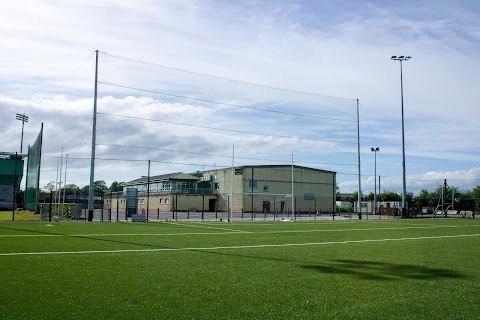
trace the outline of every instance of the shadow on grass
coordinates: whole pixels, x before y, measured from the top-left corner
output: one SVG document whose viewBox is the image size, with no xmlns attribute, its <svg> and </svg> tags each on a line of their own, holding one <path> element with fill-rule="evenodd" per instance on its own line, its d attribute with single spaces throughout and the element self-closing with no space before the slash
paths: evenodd
<svg viewBox="0 0 480 320">
<path fill-rule="evenodd" d="M 356 260 L 335 260 L 330 262 L 322 264 L 309 264 L 298 266 L 302 268 L 328 274 L 337 274 L 348 275 L 367 280 L 385 280 L 387 281 L 403 279 L 426 280 L 431 280 L 443 278 L 465 278 L 465 275 L 451 270 L 439 268 L 428 267 L 416 265 L 372 261 Z"/>
<path fill-rule="evenodd" d="M 458 272 L 446 269 L 407 264 L 360 260 L 355 260 L 339 259 L 324 263 L 320 263 L 287 259 L 234 253 L 221 250 L 197 250 L 192 248 L 183 250 L 197 253 L 222 256 L 226 257 L 231 256 L 237 258 L 252 259 L 256 260 L 280 262 L 292 265 L 296 267 L 327 274 L 347 275 L 366 280 L 374 280 L 391 281 L 403 279 L 426 280 L 430 280 L 446 278 L 466 278 L 466 276 Z M 143 248 L 176 249 L 176 247 L 140 242 L 116 240 L 84 235 L 69 235 L 51 232 L 25 229 L 0 226 L 0 229 L 6 229 L 50 235 L 61 236 L 73 238 L 86 239 L 98 242 L 128 245 Z"/>
<path fill-rule="evenodd" d="M 51 232 L 26 229 L 25 229 L 0 226 L 0 229 L 6 229 L 11 230 L 28 232 L 46 235 L 57 236 L 61 236 L 67 238 L 72 238 L 92 240 L 97 242 L 101 242 L 119 244 L 124 244 L 138 247 L 142 248 L 149 247 L 147 248 L 169 249 L 173 249 L 173 247 L 161 246 L 154 244 L 149 244 L 140 242 L 126 241 L 116 240 L 110 239 L 106 239 L 102 237 L 97 237 L 85 235 L 73 235 Z"/>
</svg>

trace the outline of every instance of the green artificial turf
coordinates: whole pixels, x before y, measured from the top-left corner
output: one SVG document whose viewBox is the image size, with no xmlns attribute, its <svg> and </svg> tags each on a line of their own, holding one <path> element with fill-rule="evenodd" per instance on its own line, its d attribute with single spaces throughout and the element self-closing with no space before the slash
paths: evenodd
<svg viewBox="0 0 480 320">
<path fill-rule="evenodd" d="M 477 303 L 480 285 L 478 268 L 480 264 L 480 223 L 474 220 L 437 219 L 411 220 L 358 221 L 239 223 L 91 223 L 85 222 L 63 223 L 0 223 L 0 313 L 4 319 L 101 319 L 390 319 L 470 319 L 478 317 L 480 310 Z"/>
<path fill-rule="evenodd" d="M 12 217 L 14 219 L 13 220 L 18 222 L 21 221 L 40 221 L 40 216 L 28 211 L 22 211 L 24 210 L 17 211 L 17 210 L 12 213 L 12 211 L 0 211 L 0 222 L 12 221 Z"/>
</svg>

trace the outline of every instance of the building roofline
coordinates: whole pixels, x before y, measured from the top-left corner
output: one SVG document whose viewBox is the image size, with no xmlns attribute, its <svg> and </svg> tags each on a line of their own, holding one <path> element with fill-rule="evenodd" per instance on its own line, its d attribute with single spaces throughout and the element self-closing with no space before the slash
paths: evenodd
<svg viewBox="0 0 480 320">
<path fill-rule="evenodd" d="M 233 167 L 234 169 L 243 168 L 279 168 L 283 167 L 286 168 L 290 168 L 293 166 L 290 164 L 286 165 L 249 165 L 235 166 Z M 335 174 L 338 172 L 321 169 L 314 168 L 303 166 L 293 165 L 294 168 L 297 168 L 309 170 L 322 172 L 327 173 L 331 173 Z M 217 168 L 213 170 L 209 170 L 201 171 L 199 172 L 207 172 L 218 171 L 231 170 L 232 167 L 228 167 L 226 168 Z"/>
</svg>

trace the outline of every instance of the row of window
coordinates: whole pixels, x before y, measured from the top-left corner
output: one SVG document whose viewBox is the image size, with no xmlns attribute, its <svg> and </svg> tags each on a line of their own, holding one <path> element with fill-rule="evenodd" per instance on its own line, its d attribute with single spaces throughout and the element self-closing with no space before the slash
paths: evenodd
<svg viewBox="0 0 480 320">
<path fill-rule="evenodd" d="M 160 204 L 169 204 L 170 200 L 169 198 L 160 198 L 159 201 Z M 144 199 L 138 199 L 138 204 L 145 204 L 146 202 L 146 200 Z M 108 199 L 106 200 L 106 204 L 110 204 L 114 202 L 116 202 L 116 200 L 112 200 Z M 120 199 L 119 202 L 119 204 L 126 204 L 126 199 Z"/>
<path fill-rule="evenodd" d="M 257 187 L 257 180 L 249 180 L 249 188 L 251 188 L 256 189 Z M 263 192 L 269 192 L 269 188 L 267 184 L 266 186 L 263 186 Z"/>
<path fill-rule="evenodd" d="M 172 187 L 171 183 L 169 181 L 167 182 L 151 183 L 150 186 L 150 191 L 152 192 L 167 191 L 171 191 Z M 148 186 L 146 185 L 137 185 L 139 186 L 133 186 L 133 187 L 138 189 L 136 190 L 143 192 L 147 192 Z"/>
<path fill-rule="evenodd" d="M 151 183 L 149 189 L 150 192 L 171 191 L 174 190 L 184 191 L 187 191 L 193 188 L 193 187 L 192 183 L 188 182 L 177 182 L 172 185 L 172 183 L 170 182 L 160 182 L 158 183 Z M 147 192 L 148 190 L 148 185 L 144 184 L 146 185 L 142 185 L 132 186 L 132 188 L 136 188 L 140 192 Z"/>
</svg>

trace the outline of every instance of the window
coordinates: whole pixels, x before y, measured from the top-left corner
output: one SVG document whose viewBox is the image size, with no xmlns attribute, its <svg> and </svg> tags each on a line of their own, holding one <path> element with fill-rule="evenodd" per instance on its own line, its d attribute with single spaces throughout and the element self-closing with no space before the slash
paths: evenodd
<svg viewBox="0 0 480 320">
<path fill-rule="evenodd" d="M 165 198 L 165 204 L 169 204 L 169 198 Z"/>
<path fill-rule="evenodd" d="M 214 190 L 219 190 L 220 188 L 220 184 L 219 183 L 215 183 L 214 188 L 216 189 Z"/>
<path fill-rule="evenodd" d="M 255 180 L 249 180 L 249 188 L 257 188 L 257 181 Z"/>
<path fill-rule="evenodd" d="M 191 188 L 191 184 L 188 182 L 178 182 L 177 185 L 177 190 L 183 191 L 187 191 Z"/>
<path fill-rule="evenodd" d="M 268 192 L 269 191 L 269 187 L 268 186 L 264 186 L 263 188 L 263 192 Z"/>
<path fill-rule="evenodd" d="M 171 189 L 171 185 L 170 181 L 164 181 L 166 182 L 162 182 L 159 187 L 160 191 L 170 191 Z"/>
<path fill-rule="evenodd" d="M 304 200 L 313 200 L 315 199 L 315 195 L 312 193 L 305 193 L 304 196 Z"/>
<path fill-rule="evenodd" d="M 163 204 L 163 198 L 160 198 L 159 201 L 160 204 Z"/>
</svg>

